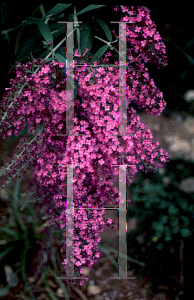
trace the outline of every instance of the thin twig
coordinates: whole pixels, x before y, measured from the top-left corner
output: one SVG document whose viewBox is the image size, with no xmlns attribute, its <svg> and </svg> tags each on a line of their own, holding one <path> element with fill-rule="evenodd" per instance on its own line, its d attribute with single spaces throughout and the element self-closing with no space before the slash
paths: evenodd
<svg viewBox="0 0 194 300">
<path fill-rule="evenodd" d="M 181 288 L 184 284 L 184 275 L 183 271 L 184 265 L 184 256 L 183 252 L 184 244 L 184 240 L 182 239 L 181 238 L 180 243 L 179 255 L 180 263 L 180 286 Z"/>
<path fill-rule="evenodd" d="M 117 53 L 118 55 L 119 53 L 116 48 L 111 45 L 111 42 L 108 42 L 96 36 L 94 36 L 95 38 L 101 41 L 102 41 L 107 44 L 110 48 L 114 49 Z"/>
</svg>

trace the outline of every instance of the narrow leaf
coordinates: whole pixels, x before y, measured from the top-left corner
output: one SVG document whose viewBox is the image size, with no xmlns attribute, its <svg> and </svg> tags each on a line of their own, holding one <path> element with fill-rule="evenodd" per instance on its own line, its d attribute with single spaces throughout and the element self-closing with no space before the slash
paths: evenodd
<svg viewBox="0 0 194 300">
<path fill-rule="evenodd" d="M 48 16 L 52 16 L 56 15 L 62 11 L 66 9 L 70 6 L 73 4 L 71 4 L 57 3 L 51 10 L 47 12 L 44 18 L 44 19 Z"/>
<path fill-rule="evenodd" d="M 79 15 L 91 10 L 96 9 L 107 5 L 100 5 L 92 4 L 86 7 L 75 15 Z"/>
<path fill-rule="evenodd" d="M 42 19 L 31 17 L 27 17 L 26 19 L 28 20 L 24 22 L 26 23 L 24 24 L 31 24 L 35 23 L 38 24 L 41 20 Z"/>
<path fill-rule="evenodd" d="M 21 178 L 20 178 L 18 179 L 17 180 L 16 184 L 12 181 L 12 184 L 16 185 L 14 187 L 13 198 L 13 212 L 16 225 L 17 226 L 18 234 L 23 235 L 23 234 L 25 230 L 22 225 L 21 221 L 20 220 L 18 209 L 18 195 L 20 187 L 21 182 Z"/>
<path fill-rule="evenodd" d="M 83 55 L 86 50 L 86 48 L 90 49 L 90 51 L 93 45 L 93 39 L 91 31 L 91 25 L 90 27 L 88 20 L 82 27 L 81 35 L 80 37 L 81 41 L 80 42 L 80 46 L 81 54 Z"/>
<path fill-rule="evenodd" d="M 191 65 L 194 65 L 194 58 L 188 54 L 184 51 L 184 53 L 186 57 Z"/>
<path fill-rule="evenodd" d="M 90 63 L 94 63 L 92 62 L 99 60 L 103 55 L 109 47 L 108 45 L 105 45 L 101 47 L 94 55 L 94 56 L 90 61 Z"/>
<path fill-rule="evenodd" d="M 27 18 L 27 23 L 25 24 L 30 24 L 34 23 L 38 25 L 39 30 L 41 34 L 47 43 L 48 45 L 50 39 L 51 42 L 53 42 L 53 37 L 51 33 L 51 31 L 48 25 L 45 24 L 41 19 L 30 17 Z"/>
<path fill-rule="evenodd" d="M 0 254 L 0 259 L 1 259 L 5 256 L 17 246 L 14 245 L 8 248 L 3 252 Z"/>
<path fill-rule="evenodd" d="M 57 53 L 54 53 L 55 58 L 59 59 L 58 60 L 58 62 L 62 62 L 62 63 L 66 62 L 66 58 L 63 56 Z"/>
<path fill-rule="evenodd" d="M 98 245 L 99 249 L 104 249 L 104 250 L 106 249 L 118 255 L 118 250 L 114 249 L 115 248 L 107 247 L 103 246 L 103 247 Z M 140 262 L 128 256 L 127 255 L 127 260 L 134 263 L 138 264 L 142 266 L 146 266 L 145 265 L 143 262 Z M 126 257 L 124 254 L 120 253 L 120 256 L 124 258 Z"/>
<path fill-rule="evenodd" d="M 78 49 L 80 52 L 80 30 L 78 27 L 76 31 L 77 35 Z M 74 5 L 74 26 L 79 25 L 78 20 L 76 13 L 76 8 Z"/>
<path fill-rule="evenodd" d="M 48 295 L 49 295 L 50 299 L 54 300 L 58 300 L 57 299 L 50 288 L 49 285 L 48 281 L 47 276 L 44 270 L 43 271 L 44 275 L 44 279 L 45 285 Z"/>
<path fill-rule="evenodd" d="M 9 235 L 14 237 L 15 238 L 19 237 L 18 236 L 17 232 L 16 232 L 13 230 L 6 228 L 0 227 L 0 231 L 1 231 Z"/>
<path fill-rule="evenodd" d="M 25 272 L 26 259 L 26 255 L 28 251 L 29 243 L 27 243 L 25 248 L 22 253 L 21 258 L 20 268 L 21 268 L 22 277 L 25 283 L 25 285 L 30 295 L 33 300 L 36 300 L 27 280 L 26 271 Z"/>
<path fill-rule="evenodd" d="M 25 59 L 30 57 L 30 54 L 40 51 L 42 48 L 42 42 L 41 44 L 42 37 L 39 31 L 40 30 L 36 30 L 25 42 L 18 51 L 17 54 L 16 58 L 16 62 L 18 61 L 22 62 L 21 61 L 25 60 Z"/>
<path fill-rule="evenodd" d="M 112 36 L 111 32 L 109 28 L 102 20 L 97 18 L 98 19 L 95 19 L 99 24 L 103 30 L 105 32 L 106 36 L 111 43 L 112 41 Z"/>
<path fill-rule="evenodd" d="M 63 24 L 56 23 L 52 24 L 49 26 L 52 34 L 53 38 L 54 39 L 58 38 L 60 35 L 65 33 L 66 31 L 66 27 L 65 25 L 67 24 Z"/>
<path fill-rule="evenodd" d="M 47 63 L 48 62 L 52 61 L 56 59 L 57 58 L 54 57 L 46 59 Z"/>
<path fill-rule="evenodd" d="M 37 24 L 39 28 L 40 32 L 47 43 L 48 45 L 50 39 L 51 42 L 53 42 L 53 37 L 51 33 L 51 31 L 48 25 L 47 25 L 42 21 L 38 23 Z"/>
<path fill-rule="evenodd" d="M 54 273 L 53 271 L 49 266 L 49 270 L 50 272 L 54 277 L 56 281 L 56 283 L 57 281 L 63 291 L 64 295 L 66 299 L 67 300 L 69 300 L 69 295 L 67 290 L 64 284 L 61 280 L 62 279 L 57 278 L 55 271 Z"/>
<path fill-rule="evenodd" d="M 78 90 L 78 81 L 75 80 L 74 83 L 75 88 L 74 91 L 74 99 L 76 99 Z"/>
<path fill-rule="evenodd" d="M 118 263 L 117 262 L 113 257 L 105 248 L 106 247 L 99 246 L 98 244 L 99 249 L 108 257 L 115 266 L 117 269 L 118 267 Z"/>
<path fill-rule="evenodd" d="M 187 43 L 185 47 L 187 48 L 193 45 L 194 45 L 194 37 L 192 37 Z"/>
</svg>

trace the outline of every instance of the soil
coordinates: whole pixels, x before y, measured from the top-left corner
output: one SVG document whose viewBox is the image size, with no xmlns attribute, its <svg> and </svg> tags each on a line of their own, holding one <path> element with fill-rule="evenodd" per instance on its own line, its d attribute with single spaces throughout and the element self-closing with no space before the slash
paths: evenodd
<svg viewBox="0 0 194 300">
<path fill-rule="evenodd" d="M 65 284 L 69 292 L 69 299 L 98 300 L 113 300 L 117 299 L 136 300 L 152 300 L 150 299 L 165 300 L 172 299 L 167 296 L 169 286 L 160 286 L 158 294 L 153 294 L 151 288 L 152 279 L 143 277 L 138 275 L 135 279 L 110 279 L 110 277 L 118 276 L 113 267 L 111 262 L 107 256 L 103 255 L 90 269 L 84 269 L 84 275 L 90 279 L 77 289 L 73 290 Z M 143 112 L 139 112 L 141 122 L 146 123 L 152 132 L 154 142 L 159 141 L 161 147 L 173 157 L 185 155 L 185 159 L 194 159 L 194 118 L 188 116 L 184 119 L 181 114 L 175 113 L 169 116 L 164 114 L 160 116 L 156 117 L 148 115 Z M 37 299 L 50 299 L 42 278 L 36 278 L 30 269 L 27 275 L 28 280 L 34 287 L 34 293 Z M 12 210 L 4 203 L 9 201 L 9 194 L 6 201 L 7 190 L 2 189 L 0 196 L 1 200 L 0 211 L 0 226 L 4 226 L 13 220 Z M 22 278 L 19 278 L 16 286 L 11 288 L 2 299 L 23 299 L 27 300 L 31 298 L 26 290 Z M 60 288 L 60 287 L 51 275 L 48 279 L 50 288 L 57 299 L 66 299 Z M 101 238 L 118 243 L 118 231 L 107 228 L 100 234 Z M 10 156 L 14 149 L 10 149 L 5 152 L 4 147 L 4 140 L 0 139 L 1 147 L 0 151 L 1 157 L 1 164 L 6 161 L 6 158 Z M 107 210 L 104 218 L 111 218 L 118 223 L 118 211 Z M 17 256 L 15 260 L 6 261 L 5 265 L 9 265 L 14 271 L 21 258 Z M 0 291 L 6 284 L 3 274 L 3 267 L 0 263 L 0 278 L 2 278 L 0 285 Z M 55 239 L 52 246 L 60 250 L 60 242 Z M 22 184 L 22 189 L 25 191 L 27 187 L 27 176 Z M 128 270 L 127 274 L 130 278 L 134 276 L 133 271 Z M 133 223 L 128 223 L 128 233 L 135 224 Z M 177 293 L 176 300 L 181 299 Z M 128 187 L 128 193 L 130 196 L 130 190 Z M 62 261 L 62 253 L 59 253 Z M 16 143 L 11 147 L 15 148 Z M 38 255 L 35 251 L 34 256 Z M 117 246 L 114 248 L 118 250 Z"/>
</svg>

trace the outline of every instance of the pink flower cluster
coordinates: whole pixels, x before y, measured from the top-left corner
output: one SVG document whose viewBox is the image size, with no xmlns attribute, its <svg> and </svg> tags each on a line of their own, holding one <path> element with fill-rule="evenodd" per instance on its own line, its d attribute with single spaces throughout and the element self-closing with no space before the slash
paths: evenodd
<svg viewBox="0 0 194 300">
<path fill-rule="evenodd" d="M 115 228 L 115 224 L 109 219 L 102 219 L 105 209 L 99 210 L 92 208 L 105 207 L 109 204 L 119 205 L 119 189 L 113 186 L 119 176 L 119 167 L 114 165 L 127 165 L 127 184 L 131 183 L 137 170 L 137 163 L 141 169 L 154 171 L 165 164 L 169 159 L 169 155 L 161 149 L 157 149 L 159 142 L 152 143 L 153 137 L 147 125 L 140 123 L 140 118 L 135 116 L 135 111 L 131 106 L 132 101 L 148 113 L 157 116 L 162 112 L 166 104 L 161 93 L 150 78 L 144 63 L 155 60 L 160 65 L 166 65 L 165 47 L 149 16 L 149 12 L 144 6 L 136 9 L 132 7 L 128 15 L 122 20 L 131 23 L 127 25 L 127 39 L 132 47 L 127 50 L 127 84 L 126 88 L 127 112 L 127 136 L 118 136 L 119 108 L 119 71 L 117 67 L 108 67 L 109 57 L 112 53 L 108 53 L 99 61 L 107 64 L 107 68 L 100 68 L 84 66 L 75 68 L 75 78 L 78 82 L 78 95 L 74 104 L 74 110 L 75 136 L 66 136 L 66 79 L 61 70 L 64 65 L 57 62 L 49 63 L 39 59 L 25 64 L 18 63 L 15 79 L 11 80 L 11 86 L 4 95 L 1 105 L 3 116 L 0 125 L 0 134 L 4 137 L 13 134 L 17 135 L 19 129 L 24 129 L 26 122 L 34 136 L 29 142 L 25 138 L 21 140 L 17 148 L 19 153 L 1 169 L 0 173 L 6 172 L 8 179 L 4 178 L 4 185 L 9 183 L 10 179 L 24 171 L 24 165 L 30 165 L 35 169 L 31 180 L 36 180 L 36 197 L 41 196 L 43 202 L 48 204 L 48 215 L 50 215 L 50 225 L 59 225 L 64 231 L 64 238 L 66 233 L 67 165 L 74 165 L 74 206 L 85 208 L 74 212 L 74 250 L 75 274 L 80 277 L 83 267 L 91 267 L 101 254 L 97 246 L 100 240 L 99 233 L 103 231 L 105 227 Z M 66 253 L 66 243 L 61 250 Z M 75 280 L 67 280 L 73 286 Z M 122 11 L 128 12 L 127 8 L 123 6 Z M 67 97 L 72 95 L 73 91 L 69 91 Z M 80 57 L 80 53 L 76 52 L 75 56 Z M 50 204 L 54 202 L 54 209 Z M 66 266 L 66 260 L 62 263 Z M 84 280 L 80 280 L 81 285 Z"/>
</svg>

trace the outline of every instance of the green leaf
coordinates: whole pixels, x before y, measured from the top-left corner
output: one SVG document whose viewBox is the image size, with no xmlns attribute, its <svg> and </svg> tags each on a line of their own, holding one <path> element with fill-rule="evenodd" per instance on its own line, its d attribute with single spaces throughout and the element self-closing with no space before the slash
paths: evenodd
<svg viewBox="0 0 194 300">
<path fill-rule="evenodd" d="M 191 233 L 189 229 L 188 228 L 185 228 L 181 229 L 181 236 L 184 237 L 188 237 Z"/>
<path fill-rule="evenodd" d="M 66 33 L 66 24 L 53 23 L 55 24 L 51 24 L 50 27 L 51 32 L 53 37 L 53 40 L 57 38 L 62 34 Z"/>
<path fill-rule="evenodd" d="M 93 45 L 93 37 L 91 31 L 91 27 L 88 21 L 82 26 L 81 36 L 80 37 L 81 41 L 80 42 L 80 46 L 81 54 L 83 55 L 86 50 L 86 48 L 90 49 L 90 51 Z"/>
<path fill-rule="evenodd" d="M 58 270 L 56 261 L 56 257 L 54 253 L 52 253 L 51 256 L 51 260 L 54 268 L 54 272 L 57 273 L 58 273 Z"/>
<path fill-rule="evenodd" d="M 61 55 L 61 56 L 65 58 L 66 61 L 66 46 L 65 48 L 62 44 L 56 51 L 55 53 L 57 53 Z"/>
<path fill-rule="evenodd" d="M 75 14 L 78 15 L 79 15 L 91 10 L 96 9 L 107 5 L 100 5 L 92 4 L 86 7 L 82 10 L 79 12 Z"/>
<path fill-rule="evenodd" d="M 165 241 L 168 241 L 166 242 L 171 241 L 172 237 L 170 234 L 165 236 Z"/>
<path fill-rule="evenodd" d="M 66 62 L 66 58 L 63 56 L 57 53 L 54 53 L 55 58 L 59 60 L 57 61 L 62 63 Z"/>
<path fill-rule="evenodd" d="M 49 41 L 50 40 L 53 44 L 53 37 L 51 33 L 51 31 L 48 25 L 46 25 L 42 20 L 39 24 L 38 22 L 38 25 L 40 32 L 47 43 L 48 45 Z"/>
<path fill-rule="evenodd" d="M 31 24 L 35 23 L 38 24 L 41 20 L 42 19 L 31 17 L 27 17 L 26 19 L 28 20 L 24 22 L 26 23 L 23 24 Z"/>
<path fill-rule="evenodd" d="M 155 247 L 159 250 L 162 250 L 163 249 L 163 245 L 164 244 L 160 243 Z"/>
<path fill-rule="evenodd" d="M 166 224 L 168 221 L 168 219 L 167 215 L 163 215 L 161 218 L 161 222 L 164 224 Z"/>
<path fill-rule="evenodd" d="M 0 241 L 0 245 L 5 245 L 9 242 L 5 239 L 1 240 Z"/>
<path fill-rule="evenodd" d="M 30 57 L 30 54 L 40 51 L 42 48 L 42 42 L 41 44 L 42 37 L 39 31 L 37 30 L 35 31 L 34 31 L 32 35 L 27 39 L 26 39 L 24 44 L 23 45 L 18 51 L 16 55 L 15 62 L 20 61 L 20 62 Z"/>
<path fill-rule="evenodd" d="M 0 259 L 1 259 L 5 256 L 17 246 L 14 245 L 8 248 L 3 252 L 0 254 Z"/>
<path fill-rule="evenodd" d="M 46 289 L 48 294 L 50 298 L 50 299 L 54 300 L 58 300 L 57 299 L 50 288 L 49 285 L 46 273 L 44 269 L 43 268 L 44 280 Z"/>
<path fill-rule="evenodd" d="M 29 17 L 27 19 L 27 24 L 31 24 L 33 23 L 37 24 L 40 32 L 43 37 L 47 43 L 48 45 L 50 39 L 51 42 L 53 42 L 53 35 L 52 37 L 51 31 L 48 25 L 47 25 L 43 22 L 44 21 L 37 18 Z"/>
<path fill-rule="evenodd" d="M 99 249 L 106 255 L 115 266 L 117 269 L 118 267 L 118 261 L 117 263 L 116 259 L 114 259 L 112 255 L 105 249 L 106 248 L 98 245 Z"/>
<path fill-rule="evenodd" d="M 74 80 L 74 87 L 75 85 L 74 94 L 74 99 L 76 99 L 78 90 L 78 81 Z"/>
<path fill-rule="evenodd" d="M 66 9 L 70 6 L 73 4 L 71 4 L 57 3 L 51 10 L 47 12 L 44 18 L 44 19 L 49 16 L 53 16 L 56 15 L 62 11 Z"/>
<path fill-rule="evenodd" d="M 152 225 L 153 229 L 157 231 L 162 233 L 164 231 L 164 227 L 162 223 L 156 222 L 154 221 Z"/>
<path fill-rule="evenodd" d="M 109 250 L 114 253 L 118 255 L 118 250 L 115 249 L 110 247 L 102 246 L 98 245 L 98 247 L 101 251 L 102 249 L 105 250 L 105 249 Z M 137 264 L 143 266 L 144 266 L 146 265 L 142 262 L 140 262 L 128 256 L 127 257 L 127 261 L 129 261 Z M 125 255 L 121 253 L 120 256 L 124 258 L 126 257 Z M 104 253 L 106 254 L 105 251 Z"/>
<path fill-rule="evenodd" d="M 94 56 L 90 61 L 90 63 L 94 63 L 92 62 L 99 60 L 103 55 L 109 47 L 108 45 L 105 45 L 101 47 L 94 55 Z"/>
<path fill-rule="evenodd" d="M 111 32 L 109 28 L 102 20 L 97 18 L 98 19 L 95 19 L 99 24 L 103 30 L 105 32 L 106 36 L 111 43 L 112 41 L 112 36 Z"/>
<path fill-rule="evenodd" d="M 173 205 L 169 205 L 168 212 L 170 214 L 175 215 L 173 214 L 178 214 L 179 210 L 178 208 Z"/>
<path fill-rule="evenodd" d="M 62 279 L 57 278 L 56 273 L 55 275 L 55 271 L 54 273 L 53 271 L 49 266 L 49 271 L 54 277 L 56 281 L 56 283 L 57 281 L 63 291 L 64 295 L 66 299 L 67 300 L 69 300 L 69 295 L 66 288 L 64 284 L 61 280 Z"/>
<path fill-rule="evenodd" d="M 187 43 L 185 47 L 187 48 L 193 45 L 194 45 L 194 37 L 192 37 Z"/>
<path fill-rule="evenodd" d="M 51 58 L 49 58 L 45 60 L 45 61 L 49 62 L 57 59 L 54 57 Z"/>
<path fill-rule="evenodd" d="M 76 30 L 77 35 L 78 49 L 80 52 L 80 30 L 78 27 Z M 76 13 L 76 8 L 74 5 L 74 26 L 78 25 L 77 26 L 79 25 L 78 20 Z"/>
<path fill-rule="evenodd" d="M 13 238 L 18 238 L 18 236 L 17 232 L 14 231 L 14 230 L 6 228 L 0 227 L 0 231 L 1 231 L 9 235 L 15 237 Z"/>
<path fill-rule="evenodd" d="M 33 300 L 36 300 L 27 280 L 26 271 L 25 272 L 26 259 L 26 255 L 28 251 L 29 245 L 29 243 L 28 240 L 25 246 L 25 248 L 22 253 L 21 258 L 20 268 L 21 268 L 22 277 L 25 283 L 25 285 L 30 295 Z"/>
<path fill-rule="evenodd" d="M 20 187 L 21 182 L 21 178 L 17 179 L 16 185 L 12 180 L 12 184 L 16 186 L 14 186 L 13 197 L 13 211 L 15 222 L 17 227 L 18 233 L 18 235 L 19 233 L 22 237 L 25 230 L 23 227 L 22 223 L 21 223 L 19 214 L 18 209 L 18 195 Z"/>
</svg>

